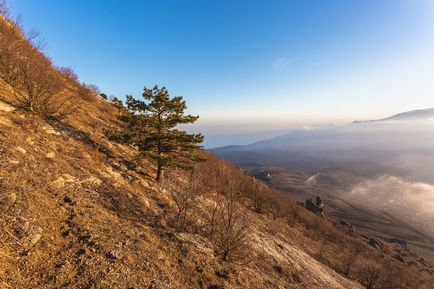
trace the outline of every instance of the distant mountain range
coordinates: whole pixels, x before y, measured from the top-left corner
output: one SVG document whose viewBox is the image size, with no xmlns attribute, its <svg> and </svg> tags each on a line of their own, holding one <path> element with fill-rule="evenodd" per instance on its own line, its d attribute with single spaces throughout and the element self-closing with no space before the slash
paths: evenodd
<svg viewBox="0 0 434 289">
<path fill-rule="evenodd" d="M 390 166 L 408 171 L 409 175 L 434 183 L 434 179 L 429 168 L 434 166 L 434 120 L 434 108 L 420 110 L 416 110 L 398 114 L 379 120 L 358 121 L 351 124 L 339 126 L 322 126 L 304 130 L 294 130 L 284 135 L 254 143 L 249 145 L 221 147 L 211 150 L 217 155 L 227 160 L 241 165 L 250 164 L 275 165 L 289 167 L 306 171 L 314 171 L 334 167 L 353 167 L 353 163 L 367 162 Z"/>
<path fill-rule="evenodd" d="M 397 121 L 417 121 L 434 120 L 434 108 L 429 108 L 427 109 L 413 110 L 411 111 L 399 113 L 389 117 L 383 119 L 375 120 L 353 121 L 354 124 L 360 123 L 375 122 Z"/>
</svg>

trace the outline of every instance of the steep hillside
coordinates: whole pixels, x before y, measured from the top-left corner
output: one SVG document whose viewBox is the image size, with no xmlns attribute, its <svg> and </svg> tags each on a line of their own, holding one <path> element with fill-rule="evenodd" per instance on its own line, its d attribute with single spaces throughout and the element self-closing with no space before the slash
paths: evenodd
<svg viewBox="0 0 434 289">
<path fill-rule="evenodd" d="M 250 228 L 249 241 L 252 261 L 245 265 L 224 262 L 214 255 L 214 250 L 209 241 L 199 235 L 178 231 L 166 225 L 174 205 L 169 194 L 153 181 L 149 163 L 134 163 L 134 150 L 110 143 L 104 139 L 98 127 L 90 132 L 85 125 L 89 122 L 97 122 L 96 117 L 89 116 L 76 122 L 77 127 L 61 126 L 53 127 L 41 120 L 2 103 L 0 115 L 1 161 L 0 167 L 1 187 L 1 254 L 0 279 L 3 288 L 24 288 L 28 287 L 47 288 L 64 287 L 85 288 L 220 288 L 211 286 L 225 286 L 229 288 L 320 288 L 359 288 L 354 284 L 312 258 L 287 238 L 287 229 L 284 224 L 275 232 L 270 232 L 270 218 L 246 211 Z M 282 269 L 274 270 L 275 265 Z"/>
<path fill-rule="evenodd" d="M 34 110 L 35 106 L 18 101 L 9 83 L 0 80 L 0 288 L 306 288 L 363 288 L 358 281 L 368 287 L 371 283 L 378 287 L 393 288 L 405 285 L 409 288 L 423 288 L 432 284 L 432 267 L 408 266 L 386 252 L 367 245 L 360 236 L 297 205 L 291 199 L 271 190 L 260 182 L 243 174 L 240 169 L 203 151 L 207 161 L 196 165 L 193 176 L 181 171 L 167 173 L 162 184 L 155 182 L 155 167 L 144 158 L 138 158 L 136 148 L 110 142 L 104 136 L 103 129 L 118 126 L 114 107 L 84 86 L 51 66 L 43 67 L 52 70 L 49 75 L 59 79 L 61 86 L 56 92 L 74 106 L 74 110 L 60 118 L 46 117 L 47 98 L 38 99 L 38 111 Z M 37 89 L 46 84 L 38 78 L 31 84 Z M 35 60 L 18 54 L 18 61 L 30 61 Z M 39 65 L 41 53 L 31 55 L 38 55 L 35 64 Z M 8 67 L 1 66 L 2 70 L 8 72 Z M 50 101 L 56 100 L 49 94 Z"/>
</svg>

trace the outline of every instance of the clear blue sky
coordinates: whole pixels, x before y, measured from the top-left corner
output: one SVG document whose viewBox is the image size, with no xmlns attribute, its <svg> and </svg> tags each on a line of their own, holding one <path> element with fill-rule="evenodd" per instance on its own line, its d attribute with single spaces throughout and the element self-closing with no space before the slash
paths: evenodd
<svg viewBox="0 0 434 289">
<path fill-rule="evenodd" d="M 379 0 L 219 1 L 157 1 L 19 0 L 9 1 L 14 14 L 21 14 L 26 29 L 38 28 L 48 44 L 46 52 L 58 65 L 73 67 L 82 81 L 98 85 L 103 92 L 123 97 L 127 93 L 140 97 L 143 86 L 166 85 L 173 95 L 182 95 L 186 98 L 190 112 L 202 115 L 199 127 L 209 134 L 240 134 L 255 131 L 277 130 L 306 124 L 349 121 L 353 119 L 380 117 L 401 111 L 434 106 L 434 0 Z"/>
</svg>

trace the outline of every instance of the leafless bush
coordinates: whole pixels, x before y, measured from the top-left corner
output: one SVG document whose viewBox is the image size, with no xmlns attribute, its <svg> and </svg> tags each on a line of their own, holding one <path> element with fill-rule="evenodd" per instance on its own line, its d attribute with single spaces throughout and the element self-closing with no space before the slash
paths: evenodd
<svg viewBox="0 0 434 289">
<path fill-rule="evenodd" d="M 355 245 L 350 247 L 345 253 L 342 263 L 343 269 L 342 267 L 342 272 L 345 276 L 349 276 L 358 257 L 363 251 L 364 247 L 363 249 L 362 243 L 356 243 Z"/>
<path fill-rule="evenodd" d="M 100 89 L 97 85 L 91 84 L 82 84 L 85 86 L 94 93 L 96 94 L 100 94 L 101 93 Z"/>
<path fill-rule="evenodd" d="M 359 257 L 357 261 L 357 273 L 356 271 L 357 278 L 366 289 L 376 289 L 380 285 L 382 276 L 382 267 L 379 263 L 372 259 L 368 259 L 363 257 Z"/>
<path fill-rule="evenodd" d="M 66 78 L 74 82 L 76 82 L 78 81 L 78 77 L 74 70 L 70 67 L 57 67 L 58 71 Z"/>
<path fill-rule="evenodd" d="M 8 7 L 7 2 L 6 0 L 0 0 L 0 16 L 4 18 L 5 19 L 10 19 L 10 15 Z"/>
<path fill-rule="evenodd" d="M 424 278 L 412 271 L 407 268 L 402 268 L 395 266 L 390 262 L 387 264 L 382 263 L 382 277 L 377 287 L 380 289 L 425 289 L 432 288 L 432 284 L 428 280 L 424 280 Z"/>
<path fill-rule="evenodd" d="M 208 198 L 208 202 L 205 206 L 204 214 L 202 216 L 204 223 L 202 227 L 203 232 L 207 236 L 212 240 L 215 235 L 217 224 L 218 213 L 220 208 L 220 200 L 216 200 L 218 199 L 216 198 L 221 196 L 217 196 L 216 197 L 211 199 L 209 195 Z"/>
<path fill-rule="evenodd" d="M 53 66 L 51 60 L 40 52 L 40 45 L 31 43 L 36 43 L 37 33 L 31 34 L 27 40 L 23 35 L 22 28 L 8 16 L 7 9 L 5 4 L 1 4 L 0 12 L 5 16 L 0 18 L 0 78 L 10 86 L 13 91 L 15 105 L 36 114 L 52 119 L 60 119 L 72 112 L 74 106 L 70 102 L 59 73 Z"/>
<path fill-rule="evenodd" d="M 247 177 L 249 178 L 240 178 L 237 185 L 238 189 L 242 193 L 243 197 L 245 197 L 251 200 L 251 205 L 253 210 L 257 213 L 262 213 L 268 201 L 269 196 L 267 195 L 268 191 L 265 185 L 259 181 L 253 178 Z"/>
<path fill-rule="evenodd" d="M 340 245 L 344 237 L 344 233 L 340 231 L 335 229 L 331 226 L 327 226 L 323 223 L 324 226 L 320 236 L 320 246 L 317 255 L 319 260 L 324 260 L 324 256 L 325 250 L 328 245 Z"/>
<path fill-rule="evenodd" d="M 191 176 L 185 179 L 178 177 L 167 178 L 165 186 L 168 190 L 171 197 L 176 206 L 176 212 L 174 222 L 175 227 L 179 230 L 187 230 L 191 226 L 194 221 L 192 218 L 193 211 L 197 206 L 197 199 L 199 195 L 203 192 L 203 187 L 201 183 L 197 181 L 194 177 Z"/>
<path fill-rule="evenodd" d="M 248 238 L 247 223 L 240 206 L 235 199 L 234 194 L 228 194 L 216 211 L 217 217 L 215 229 L 215 233 L 213 237 L 214 244 L 216 245 L 217 252 L 224 261 L 242 262 L 246 261 L 249 254 L 247 248 L 248 247 L 247 242 Z"/>
<path fill-rule="evenodd" d="M 269 204 L 271 215 L 272 213 L 273 220 L 284 217 L 286 213 L 285 206 L 286 203 L 284 199 L 283 201 L 283 198 L 279 198 L 277 195 L 269 200 Z"/>
</svg>

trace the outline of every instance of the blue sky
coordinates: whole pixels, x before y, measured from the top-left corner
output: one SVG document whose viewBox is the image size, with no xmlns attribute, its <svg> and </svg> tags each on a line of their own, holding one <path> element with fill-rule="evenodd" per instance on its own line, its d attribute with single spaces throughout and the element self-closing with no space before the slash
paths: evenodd
<svg viewBox="0 0 434 289">
<path fill-rule="evenodd" d="M 328 123 L 342 123 L 356 119 L 381 117 L 403 111 L 434 106 L 434 0 L 363 0 L 235 1 L 154 1 L 17 0 L 9 2 L 14 14 L 21 14 L 26 29 L 38 28 L 48 44 L 46 53 L 51 56 L 56 64 L 73 67 L 83 82 L 97 84 L 104 92 L 121 97 L 130 94 L 140 97 L 143 86 L 166 85 L 173 94 L 186 97 L 190 112 L 201 115 L 201 119 L 196 128 L 203 131 L 216 141 L 208 146 L 253 141 L 259 132 L 270 131 L 280 132 L 288 128 L 309 124 Z M 248 140 L 234 139 L 232 135 L 251 135 Z"/>
</svg>

